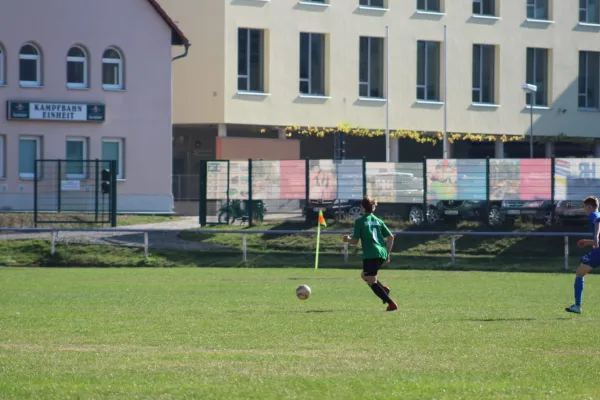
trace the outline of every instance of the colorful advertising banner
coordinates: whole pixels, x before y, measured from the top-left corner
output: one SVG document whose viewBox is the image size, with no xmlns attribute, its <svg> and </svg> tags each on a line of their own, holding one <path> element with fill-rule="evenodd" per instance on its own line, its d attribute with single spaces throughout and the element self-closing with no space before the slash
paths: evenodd
<svg viewBox="0 0 600 400">
<path fill-rule="evenodd" d="M 221 200 L 227 198 L 228 162 L 226 161 L 209 161 L 207 164 L 207 200 Z"/>
<path fill-rule="evenodd" d="M 337 199 L 342 200 L 359 200 L 363 198 L 363 160 L 342 160 L 340 161 L 333 161 L 337 163 Z"/>
<path fill-rule="evenodd" d="M 486 200 L 486 171 L 485 160 L 462 160 L 452 159 L 450 160 L 427 160 L 427 196 L 428 200 Z"/>
<path fill-rule="evenodd" d="M 254 200 L 277 200 L 281 199 L 292 200 L 296 200 L 305 199 L 306 195 L 306 173 L 305 175 L 306 163 L 302 160 L 288 160 L 286 161 L 253 161 L 252 166 L 252 196 Z"/>
<path fill-rule="evenodd" d="M 363 192 L 363 179 L 362 160 L 310 160 L 309 165 L 310 193 L 310 199 L 321 200 L 345 200 L 358 199 L 362 198 Z"/>
<path fill-rule="evenodd" d="M 588 196 L 595 196 L 600 197 L 600 159 L 584 158 L 557 158 L 555 161 L 555 200 L 582 200 Z"/>
<path fill-rule="evenodd" d="M 306 162 L 303 160 L 287 160 L 285 161 L 280 161 L 280 175 L 281 173 L 280 182 L 280 199 L 297 200 L 301 200 L 306 198 Z"/>
<path fill-rule="evenodd" d="M 423 163 L 396 163 L 374 162 L 372 163 L 367 163 L 366 171 L 367 175 L 367 193 L 371 196 L 375 197 L 379 203 L 423 203 Z"/>
<path fill-rule="evenodd" d="M 539 200 L 551 200 L 551 159 L 492 159 L 490 162 L 490 200 L 494 201 L 511 200 L 520 200 L 524 201 Z"/>
<path fill-rule="evenodd" d="M 229 198 L 232 200 L 244 200 L 248 199 L 249 191 L 248 161 L 229 161 Z"/>
</svg>

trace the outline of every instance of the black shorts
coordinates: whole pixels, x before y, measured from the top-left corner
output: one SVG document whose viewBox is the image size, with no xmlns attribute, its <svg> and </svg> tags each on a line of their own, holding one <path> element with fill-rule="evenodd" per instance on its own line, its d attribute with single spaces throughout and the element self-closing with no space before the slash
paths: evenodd
<svg viewBox="0 0 600 400">
<path fill-rule="evenodd" d="M 363 272 L 365 276 L 375 276 L 377 275 L 379 270 L 383 264 L 386 260 L 378 258 L 376 259 L 363 259 Z"/>
</svg>

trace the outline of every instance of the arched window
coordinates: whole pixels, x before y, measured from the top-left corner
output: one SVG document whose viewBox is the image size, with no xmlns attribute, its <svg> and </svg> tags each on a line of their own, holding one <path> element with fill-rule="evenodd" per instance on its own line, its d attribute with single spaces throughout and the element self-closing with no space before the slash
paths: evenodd
<svg viewBox="0 0 600 400">
<path fill-rule="evenodd" d="M 23 86 L 41 86 L 41 65 L 42 61 L 40 52 L 37 47 L 32 44 L 26 44 L 21 49 L 19 55 L 19 63 L 20 85 Z"/>
<path fill-rule="evenodd" d="M 123 90 L 123 59 L 121 53 L 117 50 L 113 48 L 109 48 L 103 53 L 102 64 L 102 76 L 103 88 L 106 90 Z"/>
<path fill-rule="evenodd" d="M 1 44 L 0 45 L 0 86 L 1 86 L 6 84 L 5 69 L 5 53 Z"/>
<path fill-rule="evenodd" d="M 79 46 L 70 47 L 67 57 L 67 88 L 88 88 L 88 67 L 87 54 L 85 50 Z"/>
</svg>

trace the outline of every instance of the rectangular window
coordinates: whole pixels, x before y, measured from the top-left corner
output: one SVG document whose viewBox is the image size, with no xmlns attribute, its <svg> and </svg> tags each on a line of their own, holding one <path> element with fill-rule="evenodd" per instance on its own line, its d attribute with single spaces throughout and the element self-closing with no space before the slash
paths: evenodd
<svg viewBox="0 0 600 400">
<path fill-rule="evenodd" d="M 0 178 L 4 178 L 6 177 L 5 172 L 5 137 L 1 135 L 0 136 Z"/>
<path fill-rule="evenodd" d="M 428 41 L 417 41 L 417 99 L 427 101 L 440 101 L 440 42 Z"/>
<path fill-rule="evenodd" d="M 0 85 L 4 85 L 6 81 L 5 80 L 5 66 L 4 51 L 2 47 L 0 45 Z"/>
<path fill-rule="evenodd" d="M 384 98 L 384 39 L 373 37 L 360 37 L 359 62 L 359 97 L 370 98 Z"/>
<path fill-rule="evenodd" d="M 68 138 L 66 144 L 66 174 L 68 179 L 86 179 L 86 163 L 83 161 L 87 160 L 87 139 L 83 138 Z"/>
<path fill-rule="evenodd" d="M 325 35 L 316 33 L 300 33 L 300 65 L 299 90 L 301 94 L 325 96 Z"/>
<path fill-rule="evenodd" d="M 442 10 L 442 3 L 441 5 L 442 0 L 417 0 L 417 10 L 421 11 L 436 12 L 441 12 Z"/>
<path fill-rule="evenodd" d="M 473 0 L 473 15 L 496 16 L 496 0 Z"/>
<path fill-rule="evenodd" d="M 544 20 L 549 20 L 550 16 L 550 0 L 527 0 L 527 19 Z"/>
<path fill-rule="evenodd" d="M 238 90 L 252 92 L 264 92 L 264 31 L 256 29 L 246 29 L 240 28 L 238 31 Z"/>
<path fill-rule="evenodd" d="M 360 0 L 359 4 L 360 6 L 378 8 L 384 8 L 384 0 Z"/>
<path fill-rule="evenodd" d="M 475 44 L 473 47 L 473 62 L 472 79 L 473 83 L 472 92 L 472 99 L 473 103 L 478 103 L 495 104 L 495 50 L 496 50 L 494 45 L 483 45 Z"/>
<path fill-rule="evenodd" d="M 599 109 L 600 75 L 600 52 L 581 51 L 579 54 L 579 67 L 578 90 L 578 107 L 584 109 Z"/>
<path fill-rule="evenodd" d="M 585 23 L 592 23 L 596 24 L 600 23 L 600 13 L 599 0 L 579 0 L 579 21 Z"/>
<path fill-rule="evenodd" d="M 113 160 L 117 161 L 117 179 L 124 179 L 124 141 L 121 139 L 103 139 L 102 144 L 102 160 Z M 111 166 L 107 165 L 103 168 L 108 168 Z"/>
<path fill-rule="evenodd" d="M 527 48 L 527 68 L 526 75 L 528 84 L 532 84 L 537 86 L 537 92 L 534 93 L 533 105 L 531 101 L 531 93 L 526 93 L 526 104 L 536 106 L 548 106 L 549 74 L 549 55 L 548 49 L 536 48 Z"/>
<path fill-rule="evenodd" d="M 41 139 L 38 137 L 21 137 L 19 141 L 19 177 L 23 179 L 34 179 L 35 161 L 41 158 Z M 39 170 L 37 175 L 40 176 Z"/>
</svg>

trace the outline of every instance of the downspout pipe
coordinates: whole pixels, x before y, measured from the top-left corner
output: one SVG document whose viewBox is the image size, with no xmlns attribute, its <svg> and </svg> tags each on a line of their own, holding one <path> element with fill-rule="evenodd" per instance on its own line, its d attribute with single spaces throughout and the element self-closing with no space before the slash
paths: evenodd
<svg viewBox="0 0 600 400">
<path fill-rule="evenodd" d="M 178 56 L 172 58 L 172 62 L 187 57 L 187 56 L 189 52 L 189 48 L 191 47 L 191 42 L 190 44 L 189 42 L 184 44 L 185 49 L 184 53 Z"/>
</svg>

